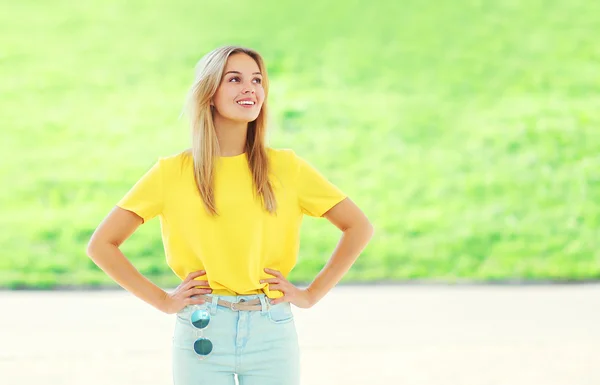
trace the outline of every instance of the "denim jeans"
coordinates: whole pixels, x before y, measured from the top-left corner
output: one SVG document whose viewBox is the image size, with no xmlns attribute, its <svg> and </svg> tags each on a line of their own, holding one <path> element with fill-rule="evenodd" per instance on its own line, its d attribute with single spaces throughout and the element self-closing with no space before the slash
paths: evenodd
<svg viewBox="0 0 600 385">
<path fill-rule="evenodd" d="M 208 295 L 213 302 L 208 301 L 202 305 L 188 305 L 177 314 L 172 346 L 172 364 L 174 385 L 235 385 L 234 375 L 238 375 L 239 385 L 299 385 L 300 370 L 298 338 L 290 303 L 286 302 L 267 307 L 268 298 L 263 294 L 242 296 L 226 296 Z M 235 311 L 215 304 L 219 298 L 233 303 L 243 299 L 247 301 L 260 297 L 263 311 Z M 196 309 L 207 309 L 212 316 L 208 326 L 201 334 L 190 324 L 190 315 Z M 201 335 L 212 342 L 213 349 L 210 355 L 200 360 L 193 349 L 194 340 Z"/>
</svg>

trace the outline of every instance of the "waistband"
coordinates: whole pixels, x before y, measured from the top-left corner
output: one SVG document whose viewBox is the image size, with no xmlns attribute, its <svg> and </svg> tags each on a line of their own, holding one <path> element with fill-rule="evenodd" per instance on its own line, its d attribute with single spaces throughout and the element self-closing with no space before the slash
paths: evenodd
<svg viewBox="0 0 600 385">
<path fill-rule="evenodd" d="M 198 295 L 193 298 L 204 298 L 211 312 L 214 315 L 218 306 L 228 309 L 235 312 L 244 311 L 260 311 L 261 313 L 268 312 L 271 306 L 270 299 L 264 294 L 229 296 L 225 296 L 210 294 L 205 295 Z"/>
</svg>

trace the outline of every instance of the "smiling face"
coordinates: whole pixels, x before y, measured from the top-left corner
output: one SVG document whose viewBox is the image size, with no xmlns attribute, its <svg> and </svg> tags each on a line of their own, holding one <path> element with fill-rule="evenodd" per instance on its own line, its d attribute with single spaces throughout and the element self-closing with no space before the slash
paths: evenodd
<svg viewBox="0 0 600 385">
<path fill-rule="evenodd" d="M 230 56 L 227 61 L 221 82 L 212 100 L 214 105 L 215 121 L 228 121 L 240 123 L 248 123 L 254 121 L 259 115 L 264 99 L 265 92 L 262 86 L 262 77 L 259 66 L 253 58 L 243 53 L 237 53 Z"/>
</svg>

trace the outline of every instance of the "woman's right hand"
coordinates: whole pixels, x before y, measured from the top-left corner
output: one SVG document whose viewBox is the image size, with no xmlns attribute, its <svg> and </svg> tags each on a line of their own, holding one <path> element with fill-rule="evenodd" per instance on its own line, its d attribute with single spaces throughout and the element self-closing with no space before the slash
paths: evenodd
<svg viewBox="0 0 600 385">
<path fill-rule="evenodd" d="M 168 314 L 173 314 L 178 312 L 188 305 L 199 304 L 205 303 L 205 300 L 200 298 L 192 298 L 192 296 L 207 294 L 213 293 L 209 286 L 208 281 L 204 280 L 203 281 L 195 280 L 193 279 L 207 274 L 203 269 L 189 274 L 183 282 L 171 293 L 167 293 L 161 306 L 160 305 L 160 310 Z M 204 288 L 197 288 L 197 286 L 204 286 Z"/>
</svg>

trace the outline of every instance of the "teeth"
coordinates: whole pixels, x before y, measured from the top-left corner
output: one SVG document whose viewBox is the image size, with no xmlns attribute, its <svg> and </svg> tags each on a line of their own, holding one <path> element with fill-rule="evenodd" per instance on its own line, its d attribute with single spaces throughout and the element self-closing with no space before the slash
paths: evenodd
<svg viewBox="0 0 600 385">
<path fill-rule="evenodd" d="M 236 103 L 239 103 L 237 104 L 248 105 L 254 105 L 254 102 L 250 101 L 240 101 Z"/>
</svg>

